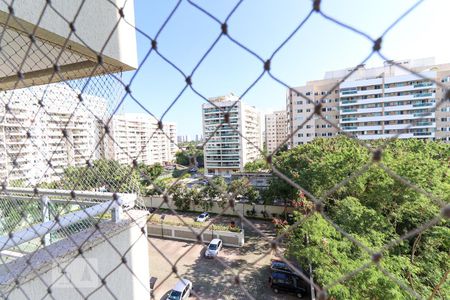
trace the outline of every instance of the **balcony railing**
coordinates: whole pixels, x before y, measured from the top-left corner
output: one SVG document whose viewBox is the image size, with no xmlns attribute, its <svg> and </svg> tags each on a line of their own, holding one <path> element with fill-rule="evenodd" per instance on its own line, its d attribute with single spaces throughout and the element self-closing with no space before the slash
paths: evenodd
<svg viewBox="0 0 450 300">
<path fill-rule="evenodd" d="M 433 83 L 429 82 L 425 82 L 427 83 L 422 83 L 414 84 L 413 86 L 414 88 L 423 87 L 433 86 Z"/>
<path fill-rule="evenodd" d="M 358 119 L 355 117 L 350 117 L 348 118 L 343 118 L 340 120 L 345 122 L 346 121 L 355 121 Z"/>
<path fill-rule="evenodd" d="M 430 97 L 434 94 L 432 93 L 417 93 L 419 94 L 414 94 L 414 98 L 423 97 Z"/>
<path fill-rule="evenodd" d="M 114 222 L 119 222 L 121 217 L 122 208 L 129 208 L 134 207 L 137 198 L 135 194 L 119 194 L 98 192 L 76 191 L 43 189 L 35 190 L 31 188 L 21 188 L 7 187 L 1 190 L 0 196 L 3 201 L 38 201 L 40 206 L 39 212 L 42 216 L 43 223 L 31 224 L 28 228 L 22 229 L 0 236 L 0 248 L 2 251 L 17 247 L 22 244 L 38 239 L 42 239 L 47 246 L 50 242 L 50 234 L 94 217 L 103 217 L 109 211 L 111 211 L 111 217 Z M 56 220 L 50 220 L 49 205 L 52 203 L 62 203 L 66 205 L 70 203 L 89 207 L 63 215 L 59 215 Z"/>
<path fill-rule="evenodd" d="M 346 90 L 348 91 L 344 91 L 340 92 L 343 94 L 341 95 L 355 94 L 359 91 L 356 90 Z"/>
<path fill-rule="evenodd" d="M 425 117 L 430 116 L 433 114 L 430 112 L 427 112 L 423 113 L 416 113 L 412 115 L 415 117 Z"/>
<path fill-rule="evenodd" d="M 428 136 L 432 134 L 432 132 L 414 132 L 413 135 L 416 136 Z"/>
<path fill-rule="evenodd" d="M 432 106 L 435 104 L 431 102 L 427 102 L 429 103 L 419 103 L 413 104 L 413 107 L 421 107 Z"/>
<path fill-rule="evenodd" d="M 358 101 L 356 100 L 344 100 L 340 103 L 345 104 L 350 104 L 355 103 Z"/>
</svg>

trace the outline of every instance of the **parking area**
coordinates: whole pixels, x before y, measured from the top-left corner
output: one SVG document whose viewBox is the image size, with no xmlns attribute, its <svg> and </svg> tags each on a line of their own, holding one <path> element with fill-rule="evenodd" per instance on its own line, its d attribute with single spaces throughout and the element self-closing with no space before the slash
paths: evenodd
<svg viewBox="0 0 450 300">
<path fill-rule="evenodd" d="M 203 258 L 204 247 L 195 243 L 161 239 L 150 237 L 151 244 L 149 245 L 150 265 L 151 276 L 157 278 L 154 292 L 155 300 L 165 299 L 178 280 L 175 274 L 171 273 L 172 269 L 171 265 L 164 257 L 176 264 L 177 272 L 185 278 L 193 282 L 194 291 L 200 299 L 248 299 L 245 291 L 235 284 L 234 275 L 215 259 L 207 259 Z M 246 244 L 240 248 L 234 248 L 224 247 L 219 255 L 228 266 L 235 270 L 242 270 L 239 274 L 241 284 L 255 299 L 299 299 L 292 295 L 282 294 L 274 294 L 268 285 L 270 259 L 275 257 L 271 254 L 262 258 L 269 249 L 269 244 L 248 229 L 250 234 L 246 238 Z M 267 233 L 274 232 L 270 223 L 259 222 L 260 229 Z M 259 259 L 255 265 L 251 264 Z M 192 295 L 192 299 L 196 298 Z"/>
</svg>

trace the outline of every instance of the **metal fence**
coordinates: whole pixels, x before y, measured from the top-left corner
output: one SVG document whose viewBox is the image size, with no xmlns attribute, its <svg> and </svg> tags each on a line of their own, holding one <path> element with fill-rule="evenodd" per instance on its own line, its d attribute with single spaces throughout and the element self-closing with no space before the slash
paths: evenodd
<svg viewBox="0 0 450 300">
<path fill-rule="evenodd" d="M 111 179 L 109 172 L 116 169 L 101 168 L 95 169 L 95 161 L 101 158 L 99 150 L 107 139 L 120 148 L 111 132 L 110 124 L 112 116 L 119 111 L 126 97 L 130 97 L 152 116 L 144 101 L 133 96 L 133 82 L 143 66 L 150 63 L 146 58 L 142 60 L 128 81 L 103 61 L 101 52 L 95 54 L 96 61 L 91 60 L 92 65 L 83 71 L 63 70 L 58 65 L 77 61 L 78 57 L 75 51 L 70 57 L 66 57 L 64 46 L 49 48 L 34 37 L 34 32 L 24 28 L 20 31 L 10 29 L 7 23 L 15 19 L 14 4 L 3 1 L 9 8 L 10 14 L 0 33 L 1 51 L 0 62 L 9 66 L 14 76 L 8 75 L 2 83 L 2 117 L 16 120 L 20 147 L 3 151 L 10 164 L 3 166 L 3 193 L 9 192 L 12 185 L 30 189 L 27 197 L 35 200 L 33 207 L 22 200 L 0 199 L 1 227 L 3 235 L 0 244 L 0 250 L 6 250 L 8 245 L 17 246 L 16 233 L 24 228 L 31 228 L 35 236 L 48 236 L 50 231 L 44 232 L 35 228 L 36 222 L 42 222 L 39 201 L 46 192 L 43 188 L 68 190 L 70 196 L 59 200 L 60 211 L 53 211 L 55 225 L 63 226 L 61 217 L 66 213 L 73 210 L 73 201 L 80 197 L 76 190 L 98 191 L 103 188 L 112 193 L 110 206 L 114 203 L 113 194 L 121 192 L 139 192 L 139 188 L 129 184 L 137 172 L 140 153 L 133 156 L 127 153 L 129 159 L 132 163 L 129 167 L 121 169 L 118 178 Z M 345 238 L 367 253 L 370 258 L 365 264 L 332 282 L 324 283 L 314 282 L 286 258 L 283 250 L 283 243 L 289 234 L 294 233 L 313 213 L 309 213 L 274 238 L 255 226 L 255 221 L 239 211 L 235 211 L 243 224 L 259 234 L 260 238 L 266 242 L 267 248 L 257 259 L 242 266 L 231 265 L 219 256 L 215 258 L 232 277 L 224 276 L 230 283 L 230 289 L 239 289 L 243 298 L 255 299 L 262 296 L 250 293 L 240 275 L 244 270 L 253 268 L 265 257 L 273 255 L 284 261 L 301 277 L 315 288 L 318 299 L 327 299 L 327 289 L 349 280 L 357 274 L 370 267 L 374 266 L 394 282 L 399 285 L 408 297 L 421 299 L 427 296 L 417 291 L 382 266 L 384 252 L 450 217 L 450 208 L 445 201 L 398 175 L 383 164 L 382 152 L 395 137 L 374 148 L 341 130 L 337 123 L 324 118 L 321 113 L 321 104 L 319 100 L 308 119 L 287 138 L 284 144 L 288 143 L 291 136 L 296 135 L 307 121 L 316 116 L 365 148 L 372 156 L 362 169 L 355 171 L 323 195 L 313 195 L 277 168 L 274 158 L 275 152 L 264 156 L 274 174 L 289 184 L 292 189 L 303 193 L 313 204 L 313 212 L 317 212 Z M 441 209 L 438 215 L 419 227 L 409 231 L 378 249 L 371 249 L 343 230 L 341 226 L 327 215 L 325 198 L 365 172 L 371 165 L 377 165 L 398 182 L 431 199 Z M 276 60 L 277 54 L 304 26 L 313 15 L 318 15 L 339 27 L 364 38 L 373 43 L 366 58 L 356 64 L 354 69 L 329 91 L 334 90 L 364 63 L 374 56 L 389 60 L 383 53 L 383 37 L 399 23 L 423 1 L 418 1 L 379 36 L 374 38 L 364 32 L 330 16 L 321 11 L 321 1 L 312 1 L 309 13 L 272 53 L 267 59 L 258 55 L 258 49 L 251 49 L 245 45 L 245 41 L 238 41 L 228 29 L 228 23 L 243 1 L 239 1 L 225 18 L 217 18 L 195 1 L 184 1 L 216 24 L 217 38 L 203 54 L 192 71 L 184 70 L 169 59 L 158 49 L 158 37 L 163 32 L 182 1 L 177 2 L 155 36 L 150 36 L 145 29 L 128 22 L 124 10 L 113 1 L 103 0 L 117 11 L 119 21 L 129 23 L 140 34 L 145 36 L 151 47 L 144 58 L 157 56 L 185 78 L 185 85 L 174 99 L 159 99 L 166 102 L 169 110 L 188 89 L 209 104 L 220 109 L 197 89 L 193 76 L 220 40 L 227 40 L 260 62 L 262 71 L 238 98 L 245 100 L 246 96 L 264 76 L 311 101 L 310 97 L 290 86 L 271 72 L 271 62 Z M 58 124 L 55 145 L 65 145 L 74 149 L 73 153 L 81 158 L 74 165 L 80 167 L 77 182 L 58 166 L 59 159 L 57 151 L 50 147 L 45 153 L 40 153 L 43 148 L 37 141 L 39 126 L 47 127 L 51 122 Z M 85 139 L 93 138 L 94 150 L 88 153 L 76 145 L 68 130 L 81 110 L 89 115 L 88 125 L 97 129 Z M 16 51 L 37 52 L 53 69 L 48 75 L 33 83 L 23 76 L 23 71 L 27 64 L 37 64 L 37 61 L 17 61 L 15 55 Z M 165 278 L 160 278 L 154 288 L 159 287 L 174 273 L 181 278 L 184 274 L 179 273 L 177 263 L 194 248 L 196 244 L 190 244 L 175 261 L 162 249 L 156 249 L 173 267 Z M 40 156 L 41 164 L 26 170 L 37 172 L 32 180 L 24 182 L 17 179 L 26 175 L 21 167 L 22 161 Z M 222 196 L 225 202 L 222 213 L 213 217 L 213 221 L 221 217 L 226 210 L 235 208 L 236 196 L 225 192 Z M 108 280 L 114 275 L 114 271 L 100 279 L 101 285 L 88 294 L 79 293 L 80 298 L 89 298 L 99 289 L 107 286 Z M 430 78 L 424 78 L 434 82 L 438 87 L 446 90 L 445 99 L 436 99 L 436 110 L 448 99 L 450 94 L 445 85 Z M 24 94 L 35 107 L 30 110 L 16 100 Z M 196 231 L 180 216 L 175 207 L 170 207 L 170 211 L 196 235 Z M 65 19 L 71 35 L 76 34 L 76 15 L 73 20 Z M 61 16 L 52 1 L 45 1 L 44 11 L 51 11 Z M 222 112 L 223 119 L 216 130 L 230 122 L 230 110 Z M 158 127 L 152 135 L 159 133 L 165 135 L 163 115 L 158 121 Z M 169 187 L 159 191 L 167 200 L 172 196 Z M 150 246 L 158 248 L 153 239 L 146 236 L 144 229 L 142 233 Z M 420 74 L 394 62 L 397 67 L 423 78 Z M 46 282 L 48 288 L 46 298 L 52 298 L 52 282 Z M 96 99 L 101 97 L 110 99 L 107 104 L 95 103 Z M 217 291 L 217 298 L 226 297 L 227 290 Z M 13 289 L 21 289 L 20 273 Z M 90 218 L 89 228 L 102 219 Z M 117 259 L 112 265 L 127 264 L 126 260 Z M 50 110 L 64 110 L 66 115 L 57 115 Z M 22 211 L 36 212 L 34 219 Z M 198 298 L 203 298 L 194 288 L 192 295 Z M 2 292 L 1 297 L 8 298 L 11 291 Z M 35 242 L 47 245 L 48 241 L 44 238 Z M 114 249 L 120 257 L 128 253 Z M 206 226 L 198 236 L 210 229 L 211 224 Z M 209 184 L 214 185 L 210 177 L 203 177 Z M 76 257 L 85 259 L 81 250 Z M 43 125 L 35 125 L 45 119 L 49 119 Z M 445 285 L 445 276 L 437 287 Z M 43 85 L 54 81 L 53 76 L 60 82 Z M 117 298 L 115 294 L 110 292 L 110 298 Z M 25 292 L 23 298 L 32 299 Z M 80 10 L 86 1 L 80 1 Z M 211 137 L 203 142 L 203 148 Z M 152 215 L 160 212 L 158 207 Z M 137 177 L 146 177 L 144 172 Z M 258 149 L 263 156 L 264 149 Z M 244 139 L 248 138 L 237 132 Z M 203 244 L 200 237 L 198 244 Z M 71 236 L 69 232 L 63 236 Z"/>
</svg>

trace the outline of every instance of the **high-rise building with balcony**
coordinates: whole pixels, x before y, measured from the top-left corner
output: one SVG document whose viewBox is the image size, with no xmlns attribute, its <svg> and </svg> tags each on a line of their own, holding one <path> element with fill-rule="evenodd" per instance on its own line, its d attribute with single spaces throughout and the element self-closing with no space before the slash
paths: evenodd
<svg viewBox="0 0 450 300">
<path fill-rule="evenodd" d="M 286 141 L 288 129 L 287 124 L 287 116 L 286 111 L 276 111 L 272 113 L 265 115 L 265 135 L 264 133 L 265 143 L 266 147 L 269 154 L 276 150 L 280 146 Z"/>
<path fill-rule="evenodd" d="M 337 135 L 338 130 L 330 124 L 325 121 L 326 120 L 334 123 L 338 123 L 339 119 L 338 105 L 339 101 L 339 91 L 337 87 L 338 79 L 332 78 L 307 82 L 306 86 L 297 87 L 287 92 L 287 129 L 290 136 L 289 145 L 292 147 L 312 141 L 315 137 L 332 137 Z M 311 115 L 314 111 L 314 105 L 320 102 L 322 103 L 321 113 L 324 119 Z M 310 98 L 306 99 L 301 96 L 302 94 Z"/>
<path fill-rule="evenodd" d="M 11 183 L 18 180 L 32 184 L 57 180 L 67 166 L 86 166 L 86 161 L 98 159 L 102 157 L 101 133 L 103 129 L 103 123 L 106 119 L 108 114 L 108 104 L 106 99 L 92 95 L 84 94 L 82 104 L 78 98 L 78 92 L 67 84 L 53 84 L 3 92 L 0 95 L 0 100 L 3 105 L 0 106 L 0 174 L 3 180 Z"/>
<path fill-rule="evenodd" d="M 331 72 L 327 73 L 324 80 L 310 82 L 305 86 L 294 89 L 312 98 L 312 102 L 304 99 L 293 90 L 288 91 L 287 102 L 289 129 L 291 133 L 301 126 L 314 109 L 314 104 L 322 99 L 322 115 L 336 125 L 340 127 L 342 131 L 353 135 L 360 139 L 367 140 L 397 137 L 402 138 L 417 138 L 450 141 L 450 102 L 444 96 L 450 87 L 450 64 L 435 64 L 433 58 L 395 62 L 385 62 L 383 67 L 367 68 L 361 66 L 334 90 L 331 89 L 353 70 L 351 69 Z M 293 146 L 307 142 L 315 137 L 334 136 L 338 131 L 329 124 L 324 124 L 324 131 L 328 127 L 329 132 L 321 132 L 323 125 L 313 124 L 321 118 L 316 116 L 306 122 L 293 136 L 290 142 Z M 396 65 L 397 63 L 417 73 L 416 75 Z M 434 81 L 441 83 L 443 87 L 437 86 Z M 437 107 L 436 103 L 445 100 Z"/>
<path fill-rule="evenodd" d="M 246 163 L 257 159 L 261 156 L 258 148 L 261 148 L 262 141 L 261 137 L 260 118 L 259 114 L 255 108 L 244 103 L 235 95 L 232 94 L 228 95 L 209 99 L 210 103 L 206 103 L 202 105 L 203 125 L 203 137 L 207 142 L 204 149 L 204 164 L 205 174 L 228 175 L 234 172 L 243 171 Z"/>
<path fill-rule="evenodd" d="M 149 165 L 157 163 L 163 164 L 174 160 L 174 156 L 177 150 L 176 141 L 176 124 L 167 122 L 163 124 L 163 130 L 158 130 L 158 120 L 147 114 L 131 113 L 114 115 L 111 120 L 111 135 L 107 140 L 107 157 L 115 160 L 122 164 L 131 164 L 134 159 L 138 161 Z"/>
</svg>

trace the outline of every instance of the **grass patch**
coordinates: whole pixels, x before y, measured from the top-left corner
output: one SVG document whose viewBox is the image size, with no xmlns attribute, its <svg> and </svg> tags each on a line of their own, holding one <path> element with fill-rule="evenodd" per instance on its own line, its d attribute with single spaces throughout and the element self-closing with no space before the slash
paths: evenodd
<svg viewBox="0 0 450 300">
<path fill-rule="evenodd" d="M 166 215 L 164 220 L 162 222 L 160 215 L 153 215 L 148 221 L 149 223 L 154 224 L 161 224 L 161 220 L 163 225 L 181 226 L 185 227 L 187 223 L 187 225 L 193 228 L 204 228 L 208 222 L 204 223 L 197 222 L 193 219 L 183 219 L 185 223 L 184 223 L 179 219 L 175 216 L 171 215 Z M 209 225 L 208 230 L 224 231 L 235 232 L 239 232 L 242 230 L 237 226 L 233 228 L 229 226 L 214 224 L 210 226 Z"/>
</svg>

